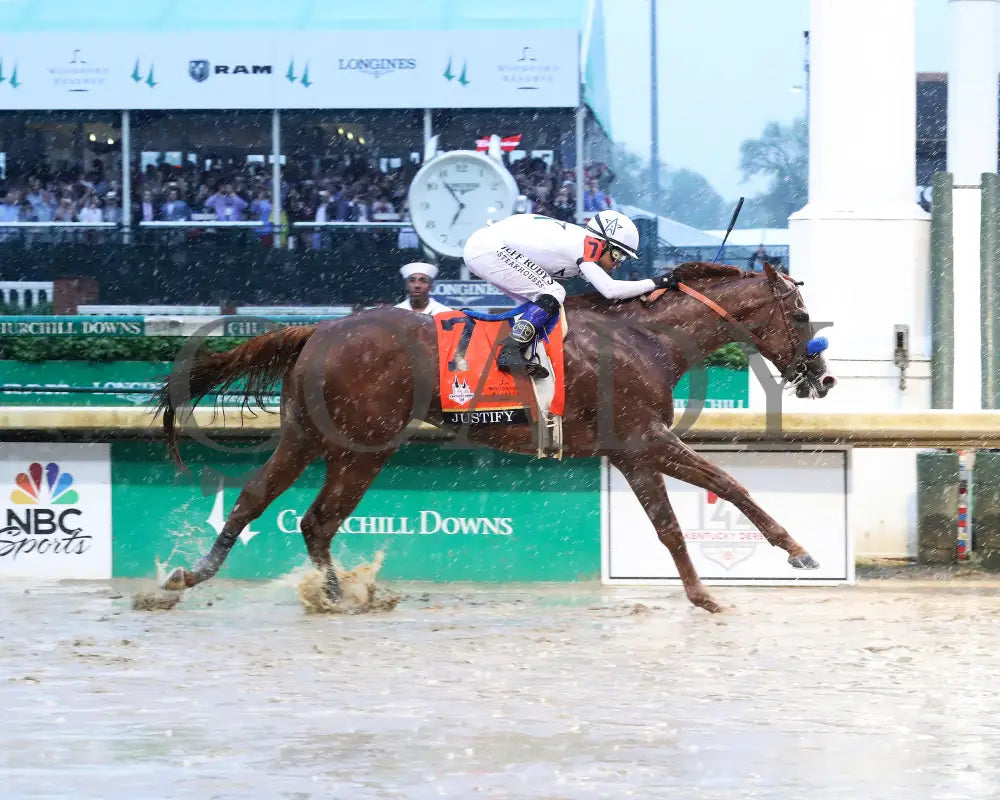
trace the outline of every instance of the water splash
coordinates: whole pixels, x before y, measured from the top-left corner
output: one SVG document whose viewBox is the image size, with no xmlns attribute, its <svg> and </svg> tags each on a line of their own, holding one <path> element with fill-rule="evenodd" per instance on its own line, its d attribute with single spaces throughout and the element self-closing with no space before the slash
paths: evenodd
<svg viewBox="0 0 1000 800">
<path fill-rule="evenodd" d="M 326 573 L 316 570 L 309 570 L 302 578 L 297 588 L 300 600 L 307 613 L 328 613 L 353 614 L 392 610 L 400 600 L 399 595 L 377 585 L 376 578 L 384 562 L 385 552 L 379 549 L 371 562 L 363 562 L 350 570 L 346 570 L 335 560 L 334 566 L 342 591 L 342 599 L 336 602 L 327 597 L 325 590 Z"/>
</svg>

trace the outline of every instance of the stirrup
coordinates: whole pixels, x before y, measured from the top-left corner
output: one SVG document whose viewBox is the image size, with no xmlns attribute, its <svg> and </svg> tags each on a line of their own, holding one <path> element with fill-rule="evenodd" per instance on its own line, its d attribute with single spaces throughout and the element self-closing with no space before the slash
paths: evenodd
<svg viewBox="0 0 1000 800">
<path fill-rule="evenodd" d="M 540 379 L 549 377 L 549 371 L 541 364 L 539 356 L 535 353 L 530 358 L 526 358 L 525 363 L 525 371 L 530 377 Z"/>
</svg>

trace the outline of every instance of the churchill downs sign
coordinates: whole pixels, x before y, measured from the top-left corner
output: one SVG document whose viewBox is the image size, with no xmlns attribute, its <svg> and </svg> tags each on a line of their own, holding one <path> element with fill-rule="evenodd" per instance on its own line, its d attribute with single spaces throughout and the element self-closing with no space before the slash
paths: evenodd
<svg viewBox="0 0 1000 800">
<path fill-rule="evenodd" d="M 80 336 L 113 336 L 140 337 L 145 335 L 145 326 L 144 317 L 138 316 L 131 317 L 39 316 L 16 317 L 0 318 L 0 337 L 31 336 L 59 336 L 63 335 Z"/>
<path fill-rule="evenodd" d="M 386 561 L 380 575 L 391 580 L 448 581 L 548 581 L 596 579 L 600 571 L 600 464 L 597 458 L 544 462 L 493 451 L 442 448 L 436 445 L 407 444 L 390 460 L 352 516 L 345 520 L 333 543 L 333 556 L 349 567 L 383 549 Z M 226 454 L 202 445 L 188 444 L 182 452 L 193 473 L 193 482 L 175 478 L 173 465 L 164 460 L 158 442 L 113 442 L 112 447 L 115 576 L 153 577 L 156 562 L 180 563 L 199 554 L 215 539 L 246 478 L 268 453 L 247 454 L 246 445 L 222 442 L 234 451 Z M 233 578 L 274 578 L 308 562 L 298 524 L 324 481 L 324 467 L 312 466 L 259 517 L 243 530 L 221 573 Z"/>
</svg>

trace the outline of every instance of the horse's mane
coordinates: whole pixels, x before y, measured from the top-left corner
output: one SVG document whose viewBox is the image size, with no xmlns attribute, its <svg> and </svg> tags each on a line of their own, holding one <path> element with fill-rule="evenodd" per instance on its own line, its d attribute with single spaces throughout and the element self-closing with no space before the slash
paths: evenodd
<svg viewBox="0 0 1000 800">
<path fill-rule="evenodd" d="M 762 277 L 762 273 L 744 271 L 737 267 L 716 263 L 691 261 L 683 263 L 675 267 L 670 273 L 679 281 L 686 282 L 698 280 Z M 609 300 L 598 292 L 588 292 L 566 300 L 568 304 L 575 299 L 577 304 L 589 307 L 595 304 L 602 305 L 619 305 L 632 303 L 639 299 L 638 297 L 620 301 Z"/>
<path fill-rule="evenodd" d="M 679 281 L 691 281 L 701 279 L 715 279 L 760 277 L 761 273 L 743 271 L 737 267 L 721 264 L 705 262 L 686 262 L 675 267 L 671 274 Z"/>
</svg>

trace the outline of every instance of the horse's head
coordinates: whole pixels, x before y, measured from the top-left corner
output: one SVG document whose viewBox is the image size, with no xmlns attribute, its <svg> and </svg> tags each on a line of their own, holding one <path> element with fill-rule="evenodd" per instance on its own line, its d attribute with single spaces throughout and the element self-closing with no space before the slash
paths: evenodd
<svg viewBox="0 0 1000 800">
<path fill-rule="evenodd" d="M 762 274 L 741 272 L 738 268 L 715 264 L 690 262 L 675 268 L 668 286 L 700 301 L 729 324 L 729 333 L 755 345 L 761 354 L 776 366 L 800 398 L 824 397 L 836 383 L 836 379 L 829 373 L 823 353 L 826 348 L 826 339 L 814 338 L 814 329 L 796 282 L 780 274 L 767 263 Z M 714 298 L 709 298 L 691 286 L 701 282 Z"/>
<path fill-rule="evenodd" d="M 762 284 L 766 284 L 764 300 L 758 310 L 748 309 L 752 319 L 746 323 L 753 333 L 754 342 L 763 356 L 774 364 L 793 388 L 798 398 L 823 398 L 836 384 L 836 379 L 829 371 L 823 354 L 827 346 L 826 339 L 814 337 L 814 329 L 796 282 L 780 274 L 770 264 L 765 264 Z"/>
</svg>

